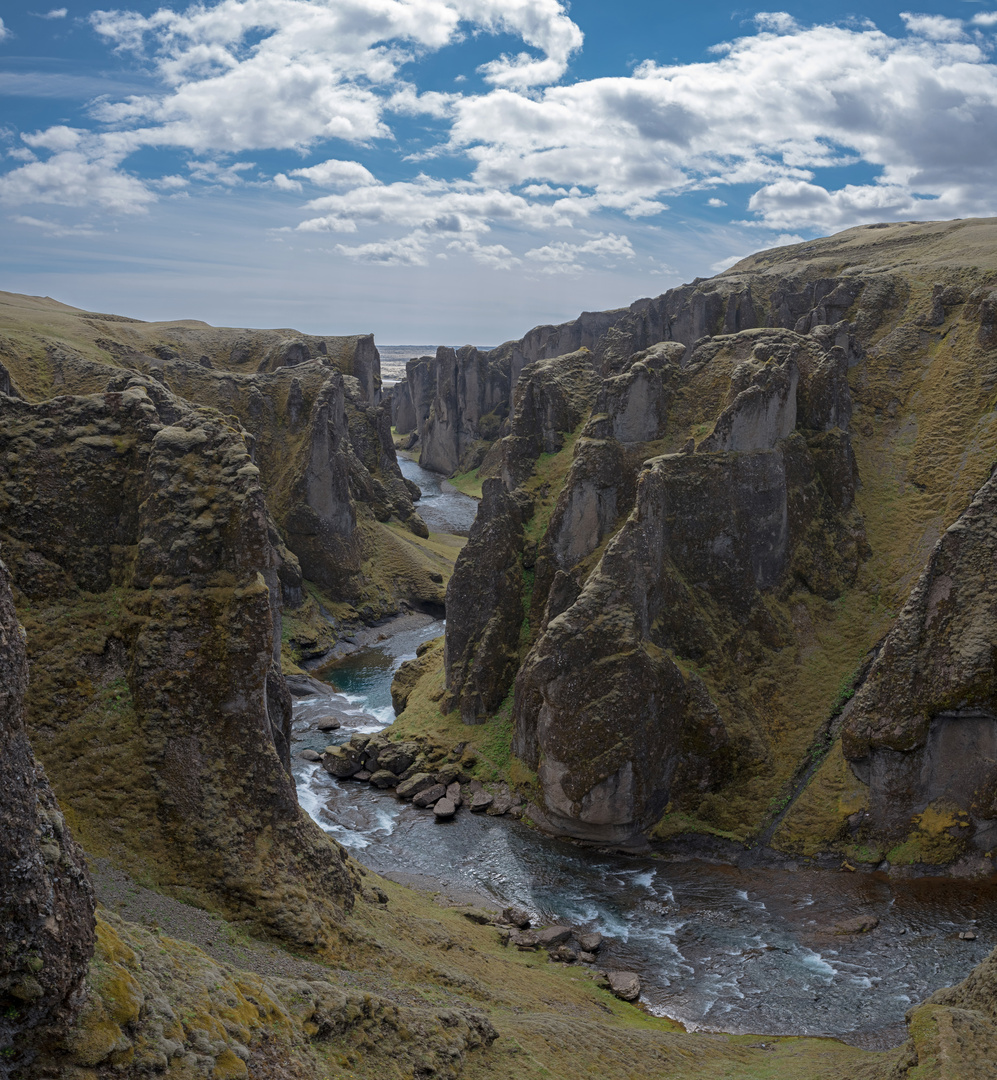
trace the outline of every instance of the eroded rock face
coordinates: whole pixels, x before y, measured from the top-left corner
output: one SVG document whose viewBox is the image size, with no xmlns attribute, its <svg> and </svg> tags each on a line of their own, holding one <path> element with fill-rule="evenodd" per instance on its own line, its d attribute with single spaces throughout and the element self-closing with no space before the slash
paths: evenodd
<svg viewBox="0 0 997 1080">
<path fill-rule="evenodd" d="M 875 837 L 899 842 L 917 823 L 914 819 L 932 807 L 949 816 L 952 839 L 983 853 L 997 844 L 997 676 L 993 645 L 997 631 L 997 477 L 991 476 L 959 519 L 944 532 L 855 698 L 843 734 L 843 749 L 855 772 L 870 787 L 869 825 Z"/>
<path fill-rule="evenodd" d="M 446 634 L 445 661 L 449 708 L 458 705 L 465 724 L 481 723 L 500 704 L 512 680 L 518 661 L 518 644 L 523 617 L 522 524 L 528 501 L 508 492 L 498 478 L 484 481 L 482 502 L 447 589 L 447 619 L 457 612 L 456 626 Z"/>
<path fill-rule="evenodd" d="M 31 1063 L 40 1048 L 57 1038 L 71 1022 L 85 999 L 84 980 L 94 945 L 94 899 L 83 853 L 73 839 L 41 765 L 33 757 L 24 721 L 24 699 L 29 678 L 23 628 L 15 615 L 7 568 L 0 562 L 0 818 L 3 822 L 0 849 L 0 1052 L 4 1068 L 16 1074 Z"/>
<path fill-rule="evenodd" d="M 862 530 L 850 512 L 855 470 L 847 433 L 825 423 L 847 414 L 847 384 L 839 379 L 834 396 L 828 389 L 827 343 L 787 331 L 724 338 L 688 369 L 728 365 L 730 380 L 710 435 L 695 449 L 653 458 L 640 469 L 617 431 L 643 436 L 645 444 L 667 433 L 671 403 L 683 384 L 682 350 L 632 362 L 623 374 L 606 378 L 538 554 L 531 618 L 543 631 L 522 663 L 516 682 L 514 752 L 538 772 L 544 799 L 540 812 L 555 830 L 591 840 L 621 842 L 657 821 L 666 804 L 729 785 L 739 771 L 764 764 L 770 749 L 749 703 L 735 695 L 717 699 L 691 667 L 727 653 L 742 627 L 778 639 L 763 597 L 789 580 L 804 578 L 815 591 L 834 595 L 853 578 L 861 557 Z M 634 508 L 589 574 L 579 569 L 630 508 Z M 810 391 L 809 427 L 797 429 L 800 386 Z M 638 409 L 632 402 L 635 386 L 645 390 Z"/>
<path fill-rule="evenodd" d="M 55 399 L 36 405 L 0 398 L 0 453 L 6 464 L 0 519 L 15 588 L 32 606 L 25 616 L 37 678 L 29 699 L 29 723 L 63 804 L 72 812 L 90 849 L 134 860 L 161 885 L 190 887 L 238 918 L 249 918 L 294 941 L 329 946 L 336 914 L 353 900 L 353 883 L 343 851 L 301 814 L 286 764 L 291 702 L 275 662 L 280 634 L 281 555 L 243 432 L 220 414 L 190 407 L 154 382 L 135 377 L 106 394 Z"/>
</svg>

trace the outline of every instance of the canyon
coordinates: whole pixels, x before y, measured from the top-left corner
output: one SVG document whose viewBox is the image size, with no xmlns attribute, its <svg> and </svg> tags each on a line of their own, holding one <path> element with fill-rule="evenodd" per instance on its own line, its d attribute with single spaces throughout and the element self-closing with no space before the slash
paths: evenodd
<svg viewBox="0 0 997 1080">
<path fill-rule="evenodd" d="M 721 274 L 621 308 L 542 328 L 485 353 L 469 346 L 409 361 L 404 382 L 385 389 L 372 336 L 325 337 L 138 320 L 77 310 L 47 299 L 0 294 L 0 662 L 3 666 L 3 817 L 14 824 L 2 850 L 2 1069 L 29 1077 L 524 1076 L 615 1075 L 897 1077 L 985 1076 L 997 1054 L 997 975 L 993 953 L 957 984 L 911 1006 L 903 1045 L 876 1051 L 821 1040 L 698 1035 L 613 996 L 590 969 L 508 949 L 476 909 L 383 878 L 301 809 L 293 777 L 293 687 L 406 617 L 446 618 L 446 633 L 397 670 L 388 740 L 414 747 L 409 757 L 516 794 L 533 828 L 596 849 L 807 872 L 990 881 L 997 838 L 997 714 L 993 701 L 993 478 L 997 449 L 997 222 L 875 225 L 750 257 Z M 397 456 L 405 452 L 481 501 L 467 538 L 429 528 Z M 218 928 L 193 942 L 108 905 L 112 879 L 183 928 L 208 912 Z M 242 967 L 212 951 L 221 936 L 238 945 Z"/>
</svg>

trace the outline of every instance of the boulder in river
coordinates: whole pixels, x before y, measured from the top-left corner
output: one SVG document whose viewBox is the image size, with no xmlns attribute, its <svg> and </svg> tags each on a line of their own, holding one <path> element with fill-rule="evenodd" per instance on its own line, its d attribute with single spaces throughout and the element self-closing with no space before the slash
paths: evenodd
<svg viewBox="0 0 997 1080">
<path fill-rule="evenodd" d="M 322 759 L 323 767 L 329 774 L 338 778 L 344 778 L 353 776 L 363 768 L 362 753 L 357 751 L 351 744 L 343 746 L 328 747 Z"/>
<path fill-rule="evenodd" d="M 377 788 L 384 789 L 395 787 L 398 782 L 397 776 L 393 773 L 385 769 L 379 769 L 370 775 L 370 783 Z"/>
<path fill-rule="evenodd" d="M 433 808 L 433 812 L 437 820 L 444 820 L 452 818 L 456 812 L 457 807 L 450 798 L 445 797 L 438 800 Z"/>
<path fill-rule="evenodd" d="M 462 800 L 461 784 L 454 782 L 448 785 L 446 789 L 446 798 L 454 803 L 455 807 L 459 807 L 462 803 L 463 799 Z"/>
<path fill-rule="evenodd" d="M 601 933 L 595 932 L 590 932 L 576 935 L 576 939 L 581 949 L 586 952 L 591 953 L 597 952 L 601 947 L 603 940 Z"/>
<path fill-rule="evenodd" d="M 474 793 L 470 806 L 471 812 L 481 812 L 487 810 L 491 805 L 493 801 L 493 796 L 489 793 L 482 790 Z"/>
<path fill-rule="evenodd" d="M 317 721 L 316 728 L 321 732 L 326 732 L 340 729 L 342 725 L 340 720 L 334 717 L 327 717 Z"/>
<path fill-rule="evenodd" d="M 446 788 L 440 784 L 435 784 L 430 787 L 424 789 L 416 794 L 412 800 L 414 805 L 424 808 L 434 805 L 438 801 L 446 796 Z"/>
<path fill-rule="evenodd" d="M 322 760 L 322 755 L 311 749 L 305 749 L 298 752 L 298 757 L 303 760 L 310 762 L 318 762 Z"/>
<path fill-rule="evenodd" d="M 641 989 L 640 977 L 635 973 L 623 971 L 609 971 L 607 975 L 610 990 L 617 997 L 625 1001 L 635 1001 L 639 997 Z"/>
<path fill-rule="evenodd" d="M 414 774 L 398 785 L 396 792 L 401 798 L 410 799 L 421 792 L 436 785 L 435 777 L 431 774 L 423 772 Z"/>
</svg>

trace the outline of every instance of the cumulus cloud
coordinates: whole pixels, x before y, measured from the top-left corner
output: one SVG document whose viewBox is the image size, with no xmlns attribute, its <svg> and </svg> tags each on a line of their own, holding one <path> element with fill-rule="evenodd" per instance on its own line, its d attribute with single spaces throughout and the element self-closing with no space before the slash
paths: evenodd
<svg viewBox="0 0 997 1080">
<path fill-rule="evenodd" d="M 28 13 L 42 19 L 51 20 L 64 19 L 68 13 L 68 9 L 64 7 L 62 8 L 52 9 L 44 13 L 34 12 Z"/>
<path fill-rule="evenodd" d="M 0 42 L 5 40 L 12 35 L 11 34 L 8 28 L 7 29 L 1 16 L 0 18 Z"/>
<path fill-rule="evenodd" d="M 47 159 L 30 162 L 0 177 L 0 202 L 16 205 L 37 203 L 79 207 L 94 206 L 125 214 L 143 213 L 156 197 L 141 180 L 119 169 L 121 156 L 105 152 L 100 146 L 58 151 Z"/>
<path fill-rule="evenodd" d="M 93 108 L 96 132 L 61 125 L 25 136 L 20 152 L 32 157 L 0 178 L 0 197 L 9 203 L 52 202 L 139 211 L 169 188 L 168 178 L 144 182 L 127 171 L 128 155 L 145 147 L 175 148 L 189 173 L 188 189 L 246 184 L 255 166 L 240 158 L 263 150 L 290 152 L 258 179 L 261 190 L 302 195 L 301 233 L 359 234 L 356 244 L 335 245 L 346 258 L 398 265 L 426 265 L 429 258 L 463 256 L 500 268 L 521 264 L 555 274 L 629 261 L 635 253 L 621 227 L 665 213 L 670 199 L 747 184 L 751 224 L 789 235 L 834 229 L 871 220 L 997 213 L 997 71 L 983 27 L 997 25 L 997 12 L 980 12 L 967 22 L 928 13 L 904 12 L 905 33 L 889 35 L 869 24 L 803 26 L 786 12 L 760 12 L 749 35 L 718 44 L 702 62 L 665 65 L 645 61 L 626 74 L 572 82 L 564 77 L 584 39 L 559 0 L 219 0 L 175 10 L 94 12 L 90 23 L 111 48 L 135 56 L 158 80 L 158 92 L 103 97 Z M 483 92 L 421 90 L 419 60 L 470 35 L 513 34 L 524 47 L 482 64 Z M 377 143 L 405 164 L 448 158 L 446 173 L 382 182 L 364 155 Z M 396 127 L 406 117 L 424 117 L 430 145 L 402 146 Z M 862 162 L 875 179 L 836 186 L 823 171 Z M 706 205 L 721 210 L 728 202 L 713 193 Z"/>
<path fill-rule="evenodd" d="M 526 251 L 524 258 L 531 268 L 547 274 L 570 273 L 580 273 L 595 259 L 606 261 L 611 267 L 619 258 L 632 259 L 635 253 L 630 241 L 626 236 L 613 234 L 600 234 L 582 243 L 557 242 Z"/>
</svg>

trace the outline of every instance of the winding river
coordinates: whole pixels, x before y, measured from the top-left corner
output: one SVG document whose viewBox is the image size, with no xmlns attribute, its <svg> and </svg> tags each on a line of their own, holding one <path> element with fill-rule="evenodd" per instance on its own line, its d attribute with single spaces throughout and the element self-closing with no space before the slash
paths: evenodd
<svg viewBox="0 0 997 1080">
<path fill-rule="evenodd" d="M 639 971 L 644 985 L 642 1001 L 650 1011 L 679 1019 L 689 1030 L 835 1036 L 870 1049 L 894 1046 L 905 1039 L 904 1011 L 938 988 L 961 980 L 997 942 L 997 885 L 935 880 L 896 880 L 878 874 L 796 870 L 745 870 L 700 861 L 618 856 L 545 836 L 514 820 L 461 813 L 445 824 L 393 795 L 350 780 L 340 781 L 294 756 L 300 802 L 315 820 L 374 871 L 406 883 L 429 886 L 496 906 L 515 902 L 544 922 L 562 921 L 600 931 L 609 938 L 599 965 Z M 375 732 L 394 722 L 389 686 L 395 669 L 424 641 L 441 635 L 445 624 L 426 616 L 410 616 L 384 627 L 387 637 L 350 655 L 322 674 L 338 693 L 295 701 L 294 751 L 345 741 L 354 731 Z M 403 472 L 424 490 L 420 511 L 432 530 L 465 532 L 477 504 L 413 462 L 402 461 Z M 862 935 L 834 935 L 835 926 L 858 915 L 879 918 L 879 927 Z M 333 713 L 344 723 L 333 739 L 317 731 L 316 722 Z M 977 933 L 973 942 L 958 939 L 965 929 Z"/>
</svg>

